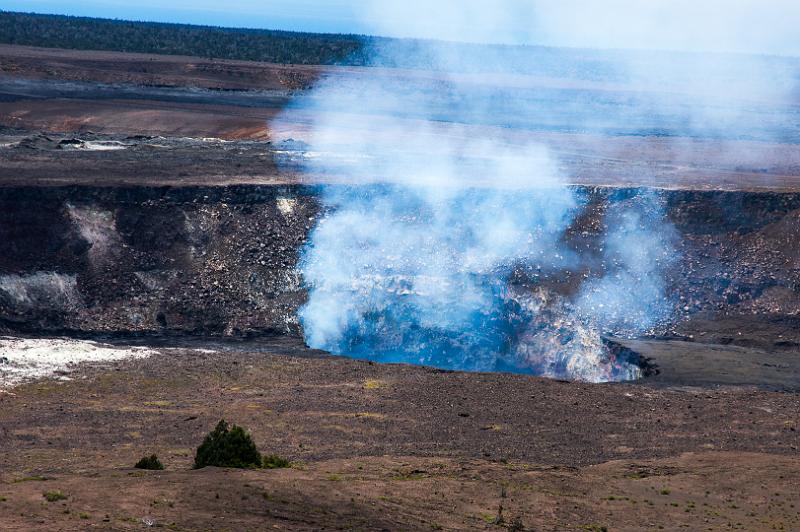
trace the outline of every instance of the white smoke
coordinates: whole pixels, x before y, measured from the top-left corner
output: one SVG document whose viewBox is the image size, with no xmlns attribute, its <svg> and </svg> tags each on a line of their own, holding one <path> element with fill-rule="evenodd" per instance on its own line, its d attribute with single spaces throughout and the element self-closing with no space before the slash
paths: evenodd
<svg viewBox="0 0 800 532">
<path fill-rule="evenodd" d="M 369 0 L 359 3 L 359 14 L 365 19 L 364 26 L 376 34 L 398 37 L 447 40 L 478 43 L 500 43 L 600 49 L 624 49 L 788 55 L 800 56 L 800 42 L 797 38 L 797 28 L 800 23 L 800 4 L 791 0 L 499 0 L 490 2 L 479 0 Z"/>
<path fill-rule="evenodd" d="M 800 22 L 800 4 L 791 0 L 566 0 L 551 1 L 541 0 L 534 2 L 537 21 L 535 28 L 540 37 L 534 41 L 543 44 L 575 47 L 759 54 L 800 55 L 800 42 L 797 38 L 797 26 Z"/>
<path fill-rule="evenodd" d="M 362 77 L 333 75 L 320 82 L 310 96 L 296 103 L 311 119 L 306 170 L 318 176 L 335 175 L 344 182 L 323 189 L 327 212 L 313 232 L 300 264 L 310 299 L 299 313 L 308 344 L 314 347 L 357 357 L 479 371 L 517 371 L 592 381 L 636 379 L 640 369 L 631 360 L 617 360 L 604 347 L 603 334 L 635 336 L 670 318 L 673 305 L 665 296 L 664 272 L 676 261 L 673 231 L 665 219 L 656 194 L 610 201 L 601 254 L 578 253 L 565 238 L 585 202 L 567 183 L 572 179 L 546 147 L 489 127 L 477 129 L 468 125 L 495 124 L 502 117 L 537 113 L 541 123 L 551 123 L 554 116 L 568 116 L 570 128 L 606 128 L 608 124 L 652 124 L 669 135 L 714 135 L 749 118 L 747 107 L 762 98 L 775 100 L 775 88 L 743 78 L 739 63 L 690 54 L 554 55 L 548 68 L 561 69 L 580 79 L 613 74 L 649 96 L 620 104 L 591 100 L 551 100 L 550 92 L 537 100 L 528 92 L 499 92 L 463 72 L 515 72 L 523 50 L 499 47 L 488 50 L 420 41 L 412 46 L 384 44 L 372 51 L 375 64 L 413 64 L 416 58 L 436 74 L 407 78 L 379 68 Z M 492 36 L 513 26 L 519 32 L 563 13 L 537 10 L 537 2 L 452 2 L 370 3 L 376 33 L 439 37 L 460 41 L 495 40 Z M 721 87 L 689 80 L 709 63 L 717 68 L 715 80 L 740 79 L 742 89 L 718 107 L 709 98 Z M 548 286 L 562 277 L 581 280 L 560 291 Z M 745 71 L 765 66 L 758 58 Z M 575 63 L 560 65 L 560 56 Z M 291 126 L 275 123 L 276 131 Z"/>
<path fill-rule="evenodd" d="M 0 276 L 0 303 L 15 311 L 28 311 L 34 309 L 50 309 L 62 311 L 70 311 L 81 305 L 82 301 L 77 286 L 76 276 L 51 272 L 36 272 L 28 275 L 6 274 Z"/>
</svg>

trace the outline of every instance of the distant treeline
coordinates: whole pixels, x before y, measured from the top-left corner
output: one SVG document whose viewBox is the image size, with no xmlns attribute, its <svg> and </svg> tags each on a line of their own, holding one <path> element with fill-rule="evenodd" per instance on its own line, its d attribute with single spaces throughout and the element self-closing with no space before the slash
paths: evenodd
<svg viewBox="0 0 800 532">
<path fill-rule="evenodd" d="M 128 21 L 68 16 L 31 14 L 0 11 L 0 43 L 57 48 L 197 56 L 206 58 L 248 60 L 292 64 L 318 64 L 357 63 L 364 60 L 358 53 L 363 48 L 364 38 L 354 35 L 320 34 L 254 29 L 238 29 L 177 24 Z"/>
<path fill-rule="evenodd" d="M 597 79 L 615 78 L 617 68 L 608 55 L 586 50 L 572 50 L 534 46 L 509 46 L 437 42 L 356 35 L 307 33 L 271 30 L 230 28 L 164 23 L 142 22 L 0 11 L 0 43 L 57 48 L 197 56 L 207 58 L 261 61 L 273 63 L 366 66 L 457 70 L 471 72 L 495 72 L 499 71 Z M 442 58 L 447 58 L 448 65 L 441 64 Z"/>
</svg>

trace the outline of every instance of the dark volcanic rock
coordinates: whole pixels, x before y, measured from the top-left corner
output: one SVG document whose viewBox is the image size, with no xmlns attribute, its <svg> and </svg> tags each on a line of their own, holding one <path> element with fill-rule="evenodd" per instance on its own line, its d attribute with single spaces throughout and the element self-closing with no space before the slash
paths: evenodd
<svg viewBox="0 0 800 532">
<path fill-rule="evenodd" d="M 0 316 L 7 329 L 17 330 L 105 332 L 172 332 L 229 335 L 256 332 L 298 333 L 295 311 L 304 298 L 295 269 L 301 245 L 310 227 L 308 221 L 319 210 L 314 197 L 301 187 L 247 187 L 240 189 L 100 189 L 66 188 L 4 190 L 0 205 Z"/>
<path fill-rule="evenodd" d="M 7 331 L 235 335 L 301 333 L 295 313 L 306 297 L 297 267 L 301 250 L 322 211 L 317 187 L 298 185 L 241 185 L 178 187 L 6 187 L 0 195 L 0 325 Z M 675 310 L 669 322 L 654 328 L 650 335 L 791 351 L 800 345 L 800 259 L 795 243 L 800 239 L 800 194 L 725 192 L 661 191 L 666 213 L 677 229 L 675 264 L 666 272 L 666 297 Z M 641 189 L 580 188 L 585 207 L 565 236 L 565 243 L 581 255 L 598 276 L 603 273 L 600 250 L 616 208 L 639 200 Z M 584 271 L 544 271 L 522 267 L 512 271 L 508 282 L 523 292 L 534 285 L 567 297 L 580 289 Z"/>
</svg>

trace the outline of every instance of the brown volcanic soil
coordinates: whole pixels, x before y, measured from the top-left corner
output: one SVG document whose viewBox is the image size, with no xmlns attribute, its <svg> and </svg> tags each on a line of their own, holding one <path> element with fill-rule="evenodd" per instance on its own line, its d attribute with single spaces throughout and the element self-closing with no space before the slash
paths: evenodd
<svg viewBox="0 0 800 532">
<path fill-rule="evenodd" d="M 270 137 L 266 122 L 276 114 L 275 110 L 244 113 L 239 108 L 228 106 L 216 106 L 129 100 L 85 101 L 60 99 L 56 100 L 17 102 L 10 104 L 0 104 L 3 125 L 33 130 L 71 132 L 92 131 L 123 135 L 137 134 L 197 137 L 216 137 L 230 140 L 243 139 L 262 139 Z"/>
<path fill-rule="evenodd" d="M 349 528 L 374 530 L 493 529 L 501 503 L 506 527 L 518 521 L 528 530 L 670 529 L 792 529 L 800 526 L 800 470 L 797 395 L 740 388 L 655 388 L 644 385 L 588 385 L 509 375 L 452 373 L 406 366 L 382 365 L 324 356 L 285 339 L 262 343 L 254 353 L 244 345 L 221 354 L 184 349 L 103 369 L 84 368 L 78 381 L 46 381 L 25 385 L 0 396 L 0 472 L 0 525 L 7 529 L 138 529 L 144 517 L 177 530 L 232 529 L 316 530 Z M 287 456 L 295 464 L 292 469 L 271 471 L 190 470 L 195 446 L 221 416 L 249 428 L 263 451 Z M 160 473 L 134 471 L 129 467 L 145 453 L 157 452 L 168 469 Z M 66 501 L 46 503 L 42 493 L 58 490 L 67 495 Z"/>
<path fill-rule="evenodd" d="M 442 91 L 444 82 L 430 72 L 342 67 L 309 67 L 164 56 L 45 49 L 0 45 L 0 125 L 26 131 L 46 131 L 72 134 L 101 133 L 118 136 L 139 135 L 213 137 L 231 140 L 254 139 L 261 140 L 308 139 L 310 116 L 301 109 L 284 109 L 285 104 L 323 77 L 336 77 L 351 83 L 380 74 L 395 84 L 422 91 Z M 604 82 L 524 76 L 456 76 L 469 90 L 495 90 L 533 100 L 542 92 L 555 100 L 546 121 L 538 124 L 535 117 L 500 116 L 498 124 L 462 123 L 457 116 L 448 116 L 445 105 L 443 121 L 426 125 L 443 137 L 489 137 L 512 144 L 538 142 L 550 148 L 567 176 L 576 184 L 726 190 L 798 190 L 800 186 L 800 144 L 769 138 L 758 140 L 625 135 L 623 120 L 617 126 L 624 129 L 612 134 L 564 129 L 566 125 L 584 120 L 558 105 L 576 92 L 614 101 L 623 107 L 638 95 L 632 87 Z M 186 184 L 299 182 L 298 174 L 260 163 L 218 161 L 202 152 L 175 157 L 166 165 L 151 156 L 137 157 L 128 153 L 91 153 L 77 159 L 39 153 L 18 154 L 0 148 L 0 184 L 56 183 L 69 173 L 68 182 L 90 184 L 129 184 L 152 181 Z M 776 126 L 789 140 L 796 134 L 796 124 L 789 119 Z M 349 177 L 345 166 L 339 176 L 305 176 L 305 181 L 337 181 Z M 762 105 L 763 122 L 772 124 L 782 112 Z M 645 116 L 640 126 L 647 130 L 657 124 Z M 185 176 L 178 176 L 184 166 L 198 162 Z M 787 113 L 796 113 L 796 106 L 780 104 Z M 403 140 L 388 138 L 390 142 L 402 150 Z M 342 131 L 341 140 L 346 145 L 349 131 Z M 647 98 L 659 93 L 645 92 Z"/>
<path fill-rule="evenodd" d="M 0 110 L 13 106 L 10 116 L 26 106 L 36 106 L 38 110 L 26 110 L 24 128 L 0 131 L 0 186 L 71 184 L 76 185 L 204 185 L 326 183 L 346 181 L 349 174 L 345 164 L 336 175 L 313 175 L 302 172 L 301 167 L 275 165 L 275 143 L 288 139 L 302 140 L 308 133 L 303 117 L 298 114 L 296 127 L 276 130 L 266 128 L 267 122 L 278 110 L 245 110 L 236 108 L 170 104 L 170 110 L 152 110 L 153 102 L 146 102 L 143 110 L 135 100 L 93 102 L 92 117 L 53 115 L 46 109 L 83 108 L 84 102 L 49 101 L 0 104 Z M 682 190 L 800 191 L 800 145 L 782 145 L 748 141 L 717 142 L 685 139 L 679 142 L 694 154 L 692 162 L 680 163 L 670 162 L 670 154 L 676 150 L 676 140 L 634 137 L 605 137 L 587 134 L 527 133 L 523 138 L 546 144 L 557 157 L 564 172 L 573 184 L 593 186 L 636 187 L 642 186 Z M 71 153 L 54 149 L 58 141 L 70 138 L 115 140 L 134 145 L 145 145 L 141 149 Z M 61 123 L 74 134 L 48 133 L 53 146 L 22 150 L 1 147 L 30 137 L 27 126 L 38 132 L 55 123 Z M 519 133 L 477 126 L 441 126 L 441 134 L 490 134 L 513 143 L 521 141 Z M 228 144 L 191 142 L 180 137 L 204 137 L 238 140 L 241 144 Z M 127 137 L 140 134 L 169 136 L 159 141 L 132 141 Z M 113 132 L 98 137 L 96 130 Z M 262 141 L 261 145 L 252 145 L 251 140 Z M 231 152 L 237 152 L 236 160 L 231 159 Z"/>
<path fill-rule="evenodd" d="M 320 66 L 284 65 L 243 61 L 213 60 L 194 57 L 155 55 L 113 52 L 51 49 L 0 44 L 0 73 L 32 79 L 80 81 L 115 84 L 121 83 L 148 86 L 182 87 L 187 86 L 229 90 L 264 89 L 302 89 L 312 83 L 323 70 Z"/>
</svg>

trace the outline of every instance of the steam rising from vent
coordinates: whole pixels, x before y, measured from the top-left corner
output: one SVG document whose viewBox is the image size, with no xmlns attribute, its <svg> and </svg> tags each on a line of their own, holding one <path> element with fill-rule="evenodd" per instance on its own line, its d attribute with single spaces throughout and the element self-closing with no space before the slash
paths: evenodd
<svg viewBox="0 0 800 532">
<path fill-rule="evenodd" d="M 340 146 L 341 118 L 318 123 L 312 145 L 323 153 L 369 153 L 347 185 L 325 187 L 324 198 L 329 210 L 316 227 L 302 259 L 301 270 L 309 290 L 309 301 L 299 312 L 308 345 L 336 353 L 389 362 L 406 362 L 473 371 L 511 371 L 590 381 L 627 380 L 641 376 L 637 361 L 616 358 L 605 346 L 601 333 L 608 331 L 637 335 L 668 313 L 660 276 L 673 255 L 670 239 L 661 237 L 653 225 L 663 219 L 656 201 L 649 201 L 650 210 L 620 207 L 616 230 L 609 234 L 598 261 L 604 265 L 600 275 L 584 273 L 589 267 L 575 250 L 564 243 L 565 235 L 584 205 L 573 188 L 566 186 L 547 150 L 537 145 L 511 145 L 488 139 L 457 138 L 444 143 L 422 125 L 401 120 L 374 121 L 355 112 L 348 117 L 350 137 Z M 564 274 L 570 280 L 578 280 L 572 294 L 561 294 L 541 284 Z M 308 163 L 310 172 L 326 171 L 336 160 L 320 158 Z M 377 85 L 365 103 L 386 101 Z M 384 139 L 403 139 L 394 144 Z"/>
<path fill-rule="evenodd" d="M 63 311 L 69 311 L 82 303 L 77 287 L 76 276 L 49 272 L 38 272 L 24 276 L 13 274 L 0 275 L 0 307 L 7 311 L 22 312 L 36 308 Z"/>
<path fill-rule="evenodd" d="M 661 276 L 673 256 L 670 238 L 659 235 L 639 210 L 622 213 L 619 228 L 606 238 L 604 260 L 606 275 L 587 280 L 578 273 L 586 268 L 578 256 L 561 242 L 581 204 L 572 188 L 535 183 L 535 175 L 547 176 L 540 164 L 518 157 L 519 171 L 530 168 L 530 184 L 509 188 L 377 184 L 328 189 L 326 199 L 333 210 L 318 225 L 303 259 L 302 272 L 311 290 L 308 303 L 299 313 L 309 345 L 336 353 L 389 362 L 405 362 L 476 371 L 511 371 L 591 381 L 624 380 L 640 377 L 640 369 L 635 360 L 617 360 L 605 347 L 602 331 L 635 336 L 670 313 L 664 297 Z M 539 281 L 562 275 L 580 277 L 579 290 L 568 298 L 540 285 Z M 495 160 L 493 170 L 509 172 L 508 159 Z M 512 280 L 523 276 L 527 281 L 520 284 Z"/>
<path fill-rule="evenodd" d="M 674 304 L 665 296 L 664 275 L 676 258 L 673 235 L 656 193 L 610 195 L 599 229 L 590 235 L 575 235 L 588 206 L 576 188 L 569 186 L 558 161 L 544 146 L 518 140 L 522 136 L 498 135 L 494 129 L 462 128 L 454 124 L 492 124 L 493 115 L 514 105 L 513 92 L 499 99 L 449 69 L 448 64 L 463 69 L 471 58 L 436 55 L 445 49 L 449 55 L 462 48 L 419 43 L 420 52 L 435 58 L 438 70 L 429 90 L 405 90 L 391 71 L 377 69 L 356 80 L 332 76 L 320 82 L 310 96 L 296 102 L 312 118 L 304 168 L 315 175 L 343 176 L 343 183 L 323 188 L 325 209 L 299 264 L 310 298 L 299 314 L 308 345 L 340 354 L 389 362 L 404 362 L 475 371 L 509 371 L 596 382 L 634 379 L 642 375 L 638 361 L 607 347 L 607 335 L 636 336 L 672 319 Z M 437 125 L 445 108 L 450 125 L 446 129 Z M 402 63 L 384 55 L 376 64 Z M 495 49 L 495 59 L 501 64 L 504 56 Z M 393 54 L 390 46 L 374 53 Z"/>
</svg>

